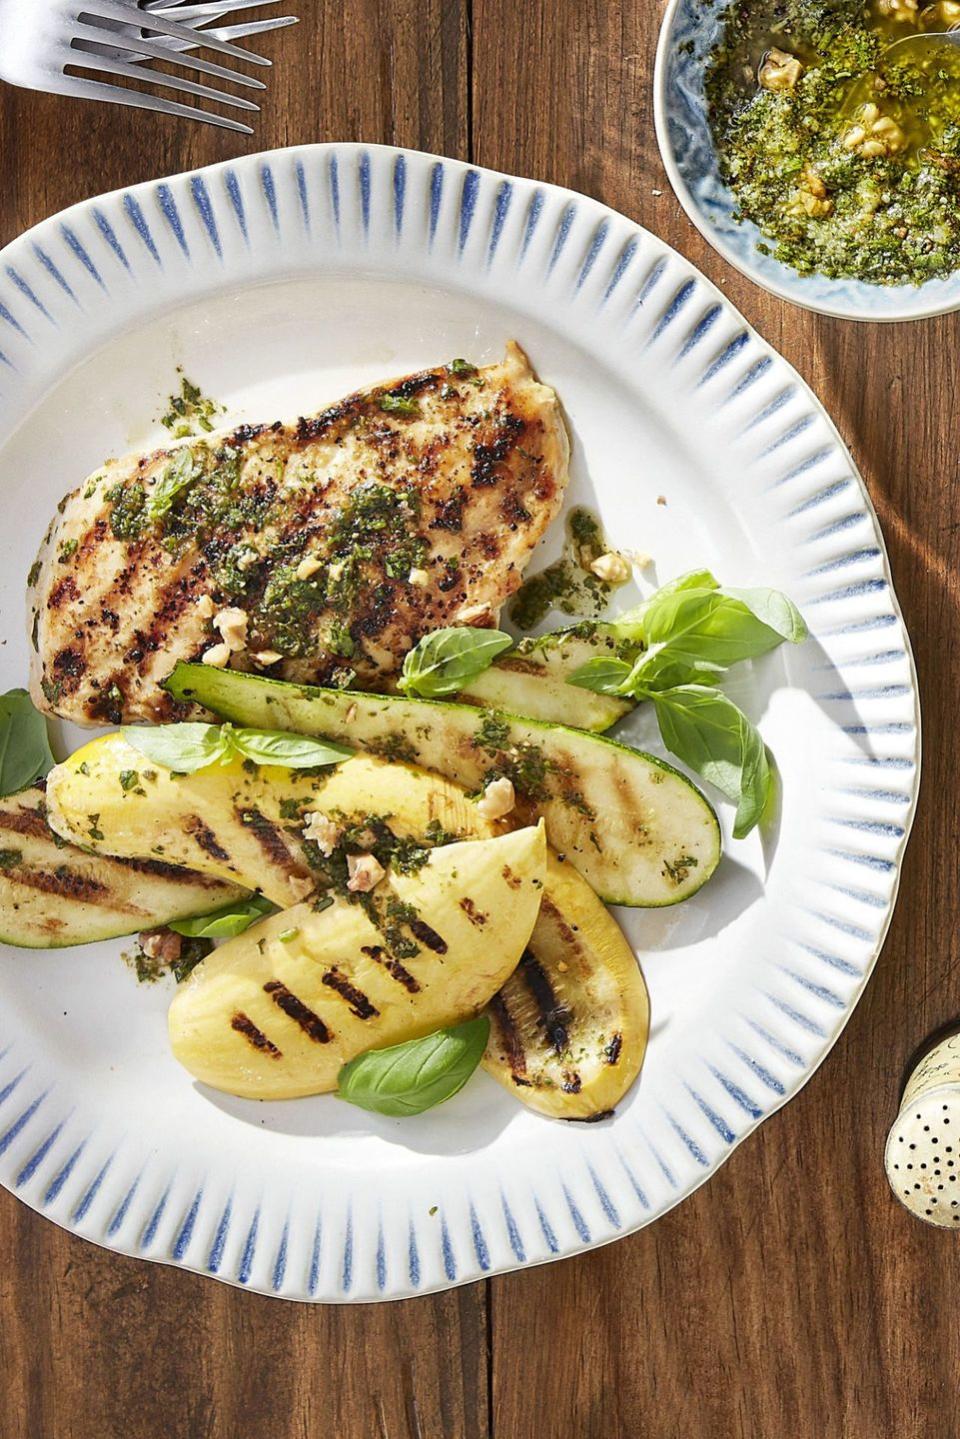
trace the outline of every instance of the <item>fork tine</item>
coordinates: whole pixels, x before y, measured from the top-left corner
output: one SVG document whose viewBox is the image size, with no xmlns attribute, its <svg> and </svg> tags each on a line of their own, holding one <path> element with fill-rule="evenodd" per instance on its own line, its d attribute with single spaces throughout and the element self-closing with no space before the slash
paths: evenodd
<svg viewBox="0 0 960 1439">
<path fill-rule="evenodd" d="M 194 30 L 189 26 L 172 21 L 157 12 L 146 12 L 136 9 L 136 23 L 145 29 L 194 43 L 203 32 Z M 127 26 L 131 23 L 132 6 L 125 0 L 85 0 L 83 12 L 95 18 L 119 20 Z M 209 48 L 245 62 L 267 67 L 271 64 L 270 59 L 209 36 L 200 43 Z"/>
<path fill-rule="evenodd" d="M 285 16 L 271 19 L 264 19 L 257 21 L 241 23 L 233 26 L 223 26 L 211 27 L 209 31 L 199 30 L 200 35 L 208 33 L 215 34 L 218 38 L 231 40 L 259 34 L 266 33 L 298 23 L 299 19 L 295 16 Z"/>
<path fill-rule="evenodd" d="M 74 28 L 75 35 L 91 40 L 101 45 L 174 63 L 222 79 L 251 88 L 262 90 L 266 88 L 263 81 L 193 55 L 188 56 L 158 40 L 142 38 L 138 36 L 77 22 Z M 192 48 L 198 44 L 195 32 L 188 30 L 191 39 L 186 43 Z"/>
<path fill-rule="evenodd" d="M 181 5 L 171 5 L 171 0 L 166 0 L 156 7 L 146 6 L 146 13 L 156 13 L 169 14 L 173 19 L 182 14 L 184 18 L 183 23 L 191 23 L 195 20 L 211 15 L 224 15 L 270 4 L 280 3 L 280 0 L 206 0 L 206 3 L 189 3 Z"/>
<path fill-rule="evenodd" d="M 83 89 L 76 92 L 84 98 L 94 99 L 181 117 L 246 134 L 253 134 L 252 127 L 235 120 L 157 96 L 113 85 L 107 82 L 99 82 L 81 77 L 74 77 L 74 84 Z"/>
<path fill-rule="evenodd" d="M 229 106 L 249 111 L 259 112 L 259 106 L 245 98 L 199 84 L 190 80 L 137 66 L 125 61 L 120 61 L 94 54 L 86 61 L 71 61 L 72 68 L 99 71 L 135 79 L 210 100 L 219 101 Z"/>
<path fill-rule="evenodd" d="M 283 17 L 278 19 L 248 22 L 228 27 L 216 27 L 217 38 L 233 40 L 298 23 L 296 17 Z M 120 47 L 105 42 L 74 38 L 74 47 L 90 53 L 105 55 L 114 58 L 121 58 L 125 52 L 133 63 L 147 62 L 151 57 L 143 52 L 140 45 L 135 45 L 127 52 L 121 51 Z M 186 65 L 190 63 L 183 52 L 195 49 L 193 43 L 169 40 L 162 43 L 167 53 L 162 57 L 172 63 Z M 249 81 L 254 88 L 265 89 L 261 82 Z M 215 71 L 222 67 L 210 66 Z"/>
<path fill-rule="evenodd" d="M 217 26 L 214 32 L 218 38 L 233 40 L 286 27 L 299 21 L 293 16 L 245 23 L 226 27 Z M 195 49 L 194 43 L 169 40 L 155 43 L 163 46 L 165 53 L 162 58 L 171 62 L 185 65 L 189 63 L 183 52 Z M 120 47 L 107 41 L 90 41 L 86 39 L 75 38 L 74 46 L 90 53 L 96 53 L 118 58 L 120 54 Z M 143 52 L 141 44 L 134 44 L 128 52 L 132 63 L 147 61 L 151 57 Z M 266 88 L 260 81 L 246 81 L 254 88 Z M 211 66 L 213 72 L 223 67 Z M 103 31 L 105 36 L 116 32 Z M 225 74 L 232 76 L 232 71 Z"/>
</svg>

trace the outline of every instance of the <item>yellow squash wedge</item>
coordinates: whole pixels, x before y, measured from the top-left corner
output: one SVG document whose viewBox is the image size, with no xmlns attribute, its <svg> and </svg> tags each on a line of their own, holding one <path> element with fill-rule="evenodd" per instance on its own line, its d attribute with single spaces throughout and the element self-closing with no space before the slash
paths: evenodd
<svg viewBox="0 0 960 1439">
<path fill-rule="evenodd" d="M 210 912 L 239 898 L 245 891 L 202 874 L 188 872 L 156 859 L 119 859 L 86 853 L 54 833 L 48 825 L 44 790 L 38 786 L 0 800 L 0 941 L 24 948 L 60 948 L 119 936 Z"/>
<path fill-rule="evenodd" d="M 290 1098 L 333 1090 L 341 1065 L 358 1054 L 413 1039 L 477 1014 L 514 969 L 530 937 L 540 905 L 546 857 L 543 824 L 488 840 L 454 844 L 433 850 L 426 863 L 413 874 L 390 870 L 362 904 L 339 896 L 320 912 L 306 902 L 258 923 L 204 960 L 177 993 L 169 1013 L 169 1029 L 174 1055 L 198 1080 L 238 1096 L 267 1099 Z M 395 939 L 383 933 L 383 920 L 391 916 L 417 944 L 417 953 L 397 958 Z"/>
<path fill-rule="evenodd" d="M 611 1112 L 635 1081 L 642 1064 L 649 1027 L 649 1000 L 638 961 L 613 917 L 573 866 L 550 853 L 543 902 L 534 933 L 518 966 L 488 1006 L 492 1029 L 484 1060 L 485 1069 L 529 1107 L 546 1116 L 565 1119 L 597 1119 Z"/>
<path fill-rule="evenodd" d="M 433 828 L 455 838 L 487 837 L 503 828 L 482 824 L 475 806 L 459 787 L 426 772 L 369 756 L 355 756 L 325 771 L 304 773 L 270 765 L 247 770 L 239 760 L 182 775 L 150 765 L 117 732 L 88 743 L 49 773 L 47 787 L 50 822 L 61 836 L 92 850 L 125 857 L 156 858 L 259 891 L 282 907 L 304 898 L 315 886 L 303 840 L 303 814 L 314 809 L 349 819 L 396 816 L 395 832 L 402 837 L 423 837 Z"/>
</svg>

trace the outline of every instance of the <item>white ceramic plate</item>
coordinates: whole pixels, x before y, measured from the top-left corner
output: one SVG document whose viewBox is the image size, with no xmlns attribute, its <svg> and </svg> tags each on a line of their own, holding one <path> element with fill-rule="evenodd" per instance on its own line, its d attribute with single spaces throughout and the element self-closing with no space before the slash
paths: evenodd
<svg viewBox="0 0 960 1439">
<path fill-rule="evenodd" d="M 351 1302 L 415 1294 L 592 1247 L 652 1221 L 700 1184 L 752 1128 L 794 1094 L 829 1050 L 863 989 L 889 921 L 918 778 L 918 707 L 913 668 L 875 517 L 846 449 L 811 392 L 684 259 L 624 218 L 579 195 L 422 155 L 342 144 L 277 151 L 88 201 L 15 240 L 0 263 L 0 452 L 5 516 L 0 563 L 2 688 L 23 682 L 28 664 L 23 622 L 25 576 L 55 503 L 108 455 L 162 436 L 157 420 L 180 365 L 239 420 L 308 414 L 353 386 L 460 355 L 486 363 L 514 336 L 565 402 L 574 444 L 570 500 L 596 504 L 616 541 L 654 555 L 657 581 L 706 563 L 730 583 L 779 585 L 801 604 L 814 636 L 800 651 L 780 652 L 736 677 L 737 696 L 758 721 L 783 770 L 783 814 L 777 839 L 730 843 L 717 876 L 698 897 L 672 910 L 620 913 L 642 959 L 652 998 L 654 1027 L 643 1077 L 612 1120 L 587 1127 L 538 1119 L 481 1072 L 454 1101 L 414 1121 L 381 1120 L 328 1098 L 269 1104 L 233 1100 L 195 1086 L 167 1052 L 164 987 L 140 987 L 119 959 L 122 941 L 55 953 L 5 951 L 0 969 L 0 1180 L 51 1219 L 101 1244 L 290 1298 Z M 648 715 L 639 715 L 629 737 L 658 748 Z"/>
</svg>

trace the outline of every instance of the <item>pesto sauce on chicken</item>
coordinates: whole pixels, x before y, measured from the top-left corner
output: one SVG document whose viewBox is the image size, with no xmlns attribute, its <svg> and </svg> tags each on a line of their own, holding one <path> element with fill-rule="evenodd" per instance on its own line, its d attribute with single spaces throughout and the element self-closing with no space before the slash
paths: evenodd
<svg viewBox="0 0 960 1439">
<path fill-rule="evenodd" d="M 911 47 L 886 55 L 891 42 L 928 30 L 943 30 L 960 20 L 960 6 L 953 0 L 922 6 L 915 0 L 739 0 L 729 8 L 706 81 L 710 116 L 722 174 L 738 201 L 738 218 L 754 222 L 765 237 L 758 248 L 801 273 L 854 278 L 885 285 L 922 282 L 960 269 L 960 49 Z"/>
</svg>

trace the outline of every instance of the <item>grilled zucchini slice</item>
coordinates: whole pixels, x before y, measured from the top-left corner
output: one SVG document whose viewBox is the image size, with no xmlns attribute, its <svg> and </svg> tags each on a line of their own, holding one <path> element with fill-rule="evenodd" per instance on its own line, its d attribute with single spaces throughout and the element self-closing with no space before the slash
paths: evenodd
<svg viewBox="0 0 960 1439">
<path fill-rule="evenodd" d="M 613 1111 L 640 1073 L 649 1029 L 649 999 L 639 964 L 615 920 L 574 868 L 551 854 L 549 860 L 543 901 L 534 934 L 517 968 L 488 1006 L 492 1027 L 483 1065 L 487 1071 L 528 1106 L 541 1114 L 562 1119 L 596 1119 Z"/>
<path fill-rule="evenodd" d="M 491 667 L 473 679 L 457 697 L 459 702 L 594 732 L 604 732 L 634 708 L 634 701 L 594 693 L 568 683 L 570 675 L 590 660 L 602 656 L 632 660 L 641 648 L 636 641 L 625 641 L 613 625 L 584 624 L 537 638 L 525 638 L 513 649 L 496 660 Z"/>
<path fill-rule="evenodd" d="M 45 791 L 39 785 L 0 801 L 0 941 L 24 948 L 60 948 L 120 936 L 209 912 L 237 900 L 244 890 L 154 859 L 116 859 L 85 852 L 56 835 L 48 825 Z"/>
<path fill-rule="evenodd" d="M 543 825 L 489 840 L 459 843 L 435 849 L 417 873 L 390 872 L 360 904 L 340 895 L 321 911 L 305 903 L 258 923 L 202 961 L 176 995 L 168 1015 L 174 1056 L 199 1080 L 237 1096 L 265 1099 L 291 1098 L 333 1090 L 341 1065 L 364 1051 L 405 1042 L 477 1014 L 513 970 L 529 938 L 540 906 L 546 853 Z"/>
<path fill-rule="evenodd" d="M 721 835 L 715 811 L 692 782 L 666 762 L 606 738 L 561 726 L 463 705 L 302 686 L 205 666 L 179 664 L 165 686 L 176 699 L 196 703 L 242 725 L 287 729 L 344 741 L 368 751 L 406 760 L 479 791 L 492 777 L 506 773 L 513 779 L 519 798 L 518 817 L 526 822 L 543 816 L 552 848 L 568 856 L 599 895 L 609 903 L 646 907 L 669 905 L 690 897 L 710 878 L 720 859 Z"/>
</svg>

